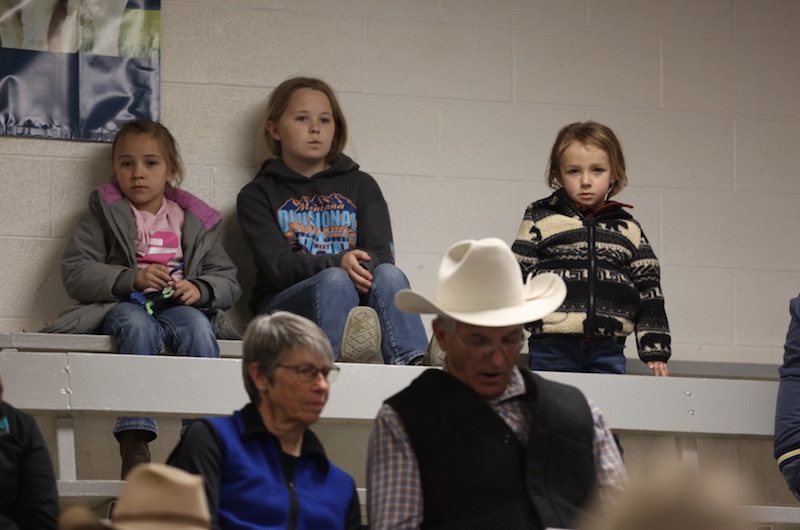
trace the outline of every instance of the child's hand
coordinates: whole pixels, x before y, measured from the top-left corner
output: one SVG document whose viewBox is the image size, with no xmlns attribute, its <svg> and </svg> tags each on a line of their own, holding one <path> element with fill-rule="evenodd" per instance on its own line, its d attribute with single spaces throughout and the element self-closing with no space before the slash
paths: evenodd
<svg viewBox="0 0 800 530">
<path fill-rule="evenodd" d="M 189 280 L 183 279 L 174 284 L 174 291 L 172 298 L 176 303 L 186 305 L 193 305 L 200 301 L 201 293 L 195 284 Z"/>
<path fill-rule="evenodd" d="M 137 270 L 134 277 L 134 289 L 140 291 L 150 288 L 161 290 L 172 282 L 172 278 L 169 267 L 159 264 L 151 264 L 144 268 Z"/>
<path fill-rule="evenodd" d="M 669 371 L 666 362 L 658 361 L 648 361 L 647 364 L 649 368 L 653 370 L 655 376 L 669 376 Z"/>
<path fill-rule="evenodd" d="M 368 270 L 361 266 L 360 261 L 371 261 L 371 258 L 368 253 L 362 250 L 356 249 L 357 250 L 348 251 L 344 256 L 341 263 L 341 268 L 343 268 L 350 278 L 359 294 L 367 294 L 371 288 L 373 276 Z"/>
</svg>

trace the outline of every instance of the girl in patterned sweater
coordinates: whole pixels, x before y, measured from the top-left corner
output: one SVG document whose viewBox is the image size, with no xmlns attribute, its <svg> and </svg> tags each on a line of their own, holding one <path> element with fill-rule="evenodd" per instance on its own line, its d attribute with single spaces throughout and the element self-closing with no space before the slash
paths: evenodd
<svg viewBox="0 0 800 530">
<path fill-rule="evenodd" d="M 512 249 L 521 265 L 523 276 L 549 271 L 562 276 L 568 287 L 567 298 L 561 307 L 543 320 L 529 324 L 529 363 L 532 370 L 625 373 L 624 343 L 627 335 L 634 333 L 640 358 L 658 376 L 668 376 L 667 360 L 670 356 L 670 337 L 660 280 L 660 265 L 639 223 L 623 209 L 632 206 L 609 200 L 627 185 L 625 163 L 620 142 L 610 128 L 594 121 L 572 123 L 561 129 L 552 148 L 546 178 L 555 193 L 528 206 Z"/>
</svg>

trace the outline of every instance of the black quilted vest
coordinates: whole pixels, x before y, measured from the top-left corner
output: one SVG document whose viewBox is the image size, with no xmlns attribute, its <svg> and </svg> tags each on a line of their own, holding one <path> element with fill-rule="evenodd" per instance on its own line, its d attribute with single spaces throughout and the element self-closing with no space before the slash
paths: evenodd
<svg viewBox="0 0 800 530">
<path fill-rule="evenodd" d="M 402 391 L 387 400 L 402 420 L 419 463 L 424 502 L 424 519 L 422 527 L 461 530 L 501 528 L 505 530 L 555 527 L 570 528 L 581 514 L 596 486 L 596 472 L 593 453 L 593 422 L 590 409 L 583 394 L 576 388 L 547 380 L 522 369 L 527 389 L 527 397 L 533 412 L 527 447 L 523 447 L 511 430 L 486 402 L 460 380 L 440 370 L 428 370 Z"/>
</svg>

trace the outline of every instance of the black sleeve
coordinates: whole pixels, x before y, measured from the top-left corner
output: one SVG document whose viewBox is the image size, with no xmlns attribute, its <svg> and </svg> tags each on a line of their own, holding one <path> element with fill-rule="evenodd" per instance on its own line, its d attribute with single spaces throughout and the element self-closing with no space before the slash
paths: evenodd
<svg viewBox="0 0 800 530">
<path fill-rule="evenodd" d="M 216 432 L 209 422 L 203 420 L 197 420 L 191 424 L 176 447 L 169 456 L 166 463 L 191 473 L 203 476 L 208 505 L 211 514 L 213 530 L 219 530 L 218 521 L 221 487 L 222 459 Z"/>
<path fill-rule="evenodd" d="M 371 176 L 361 184 L 358 194 L 358 221 L 357 248 L 364 250 L 370 254 L 372 260 L 367 267 L 371 272 L 379 265 L 385 263 L 395 264 L 391 221 L 388 206 L 377 182 Z"/>
<path fill-rule="evenodd" d="M 259 187 L 256 181 L 244 187 L 237 196 L 237 217 L 246 242 L 254 257 L 258 271 L 264 275 L 275 288 L 283 290 L 330 267 L 340 266 L 343 253 L 333 254 L 312 255 L 294 247 L 286 241 L 264 190 Z"/>
<path fill-rule="evenodd" d="M 5 514 L 11 521 L 0 516 L 0 528 L 8 528 L 56 530 L 59 511 L 58 494 L 55 477 L 47 447 L 36 423 L 32 417 L 4 404 L 0 418 L 6 416 L 10 430 L 0 444 L 2 467 L 9 465 L 17 468 L 0 471 L 0 480 L 16 476 L 15 498 L 11 508 L 11 513 Z"/>
<path fill-rule="evenodd" d="M 363 528 L 361 524 L 361 517 L 359 497 L 354 485 L 352 500 L 348 509 L 347 517 L 345 523 L 345 530 L 360 530 Z"/>
</svg>

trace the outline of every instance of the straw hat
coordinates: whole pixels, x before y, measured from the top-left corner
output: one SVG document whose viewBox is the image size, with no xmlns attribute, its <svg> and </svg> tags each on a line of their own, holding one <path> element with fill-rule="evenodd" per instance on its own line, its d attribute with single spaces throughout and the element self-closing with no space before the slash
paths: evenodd
<svg viewBox="0 0 800 530">
<path fill-rule="evenodd" d="M 456 243 L 448 249 L 439 267 L 436 301 L 407 288 L 396 293 L 395 302 L 400 310 L 412 313 L 434 313 L 446 316 L 467 324 L 491 327 L 502 327 L 536 321 L 551 313 L 561 306 L 566 296 L 566 286 L 561 278 L 552 273 L 543 273 L 523 281 L 519 265 L 509 246 L 497 237 L 479 240 L 467 240 Z"/>
<path fill-rule="evenodd" d="M 110 524 L 101 521 L 86 507 L 77 505 L 71 506 L 62 511 L 59 521 L 59 530 L 207 530 L 211 528 L 211 520 L 201 476 L 190 474 L 180 469 L 162 464 L 150 463 L 136 466 L 130 473 L 113 510 Z"/>
</svg>

